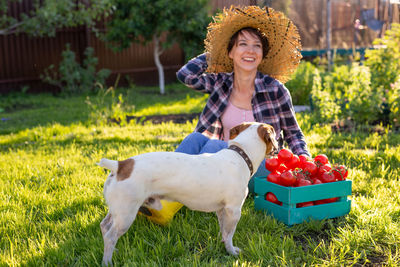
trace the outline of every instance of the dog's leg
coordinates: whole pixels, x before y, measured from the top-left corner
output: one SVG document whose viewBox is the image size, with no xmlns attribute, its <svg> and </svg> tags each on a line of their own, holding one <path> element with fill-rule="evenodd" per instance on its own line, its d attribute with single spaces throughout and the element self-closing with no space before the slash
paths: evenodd
<svg viewBox="0 0 400 267">
<path fill-rule="evenodd" d="M 127 209 L 122 210 L 120 205 L 118 214 L 111 215 L 110 213 L 104 218 L 100 225 L 103 236 L 104 244 L 103 264 L 107 266 L 112 264 L 112 255 L 116 244 L 118 240 L 129 228 L 133 222 L 139 209 L 140 205 L 138 205 L 132 209 L 125 208 Z"/>
<path fill-rule="evenodd" d="M 225 207 L 224 209 L 223 220 L 223 228 L 221 229 L 223 241 L 224 241 L 226 250 L 231 254 L 233 255 L 237 255 L 240 253 L 240 249 L 236 247 L 233 246 L 232 238 L 236 229 L 236 226 L 240 218 L 241 214 L 241 207 Z"/>
<path fill-rule="evenodd" d="M 111 215 L 112 214 L 108 213 L 105 218 L 104 218 L 100 224 L 101 231 L 103 236 L 104 236 L 106 232 L 110 229 L 112 221 L 111 219 Z"/>
<path fill-rule="evenodd" d="M 225 241 L 222 236 L 223 236 L 222 230 L 223 232 L 224 226 L 223 227 L 224 223 L 223 221 L 224 217 L 224 209 L 222 209 L 217 211 L 216 212 L 216 213 L 218 220 L 220 228 L 221 238 L 223 239 L 220 241 L 224 242 Z"/>
</svg>

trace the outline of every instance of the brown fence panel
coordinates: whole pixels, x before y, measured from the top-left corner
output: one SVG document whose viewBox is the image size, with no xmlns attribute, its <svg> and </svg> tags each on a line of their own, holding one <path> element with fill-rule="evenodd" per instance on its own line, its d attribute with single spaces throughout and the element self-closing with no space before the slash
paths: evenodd
<svg viewBox="0 0 400 267">
<path fill-rule="evenodd" d="M 399 5 L 395 4 L 389 4 L 389 1 L 371 0 L 332 0 L 331 3 L 332 48 L 341 48 L 364 47 L 371 46 L 373 40 L 378 37 L 389 27 L 390 23 L 399 22 Z M 289 16 L 297 26 L 302 40 L 303 49 L 326 49 L 326 31 L 327 27 L 326 16 L 326 0 L 303 0 L 301 1 L 292 1 L 290 8 L 290 12 Z M 375 18 L 385 22 L 381 32 L 377 32 L 367 28 L 362 29 L 357 32 L 354 27 L 354 23 L 356 19 L 361 19 L 361 11 L 366 9 L 375 9 Z M 358 35 L 357 39 L 354 37 Z"/>
<path fill-rule="evenodd" d="M 95 51 L 95 55 L 99 60 L 99 68 L 106 68 L 112 70 L 112 75 L 110 82 L 115 80 L 116 75 L 121 74 L 121 82 L 123 85 L 125 81 L 123 78 L 127 75 L 135 84 L 146 85 L 153 85 L 158 84 L 158 73 L 154 62 L 153 51 L 154 45 L 151 43 L 145 46 L 134 43 L 130 47 L 119 52 L 115 52 L 106 46 L 106 44 L 97 38 L 92 33 L 90 43 Z M 161 55 L 160 60 L 164 67 L 166 82 L 176 81 L 176 77 L 175 73 L 182 65 L 184 61 L 184 54 L 182 49 L 176 44 L 170 48 L 165 50 Z"/>
<path fill-rule="evenodd" d="M 84 32 L 78 28 L 73 29 L 68 29 L 58 32 L 54 38 L 50 37 L 41 37 L 43 38 L 30 37 L 25 34 L 11 35 L 0 36 L 0 92 L 5 92 L 21 88 L 21 86 L 30 85 L 34 91 L 38 90 L 37 86 L 46 86 L 41 84 L 39 77 L 48 66 L 52 64 L 58 64 L 61 58 L 61 53 L 65 48 L 65 43 L 70 43 L 71 47 L 76 53 L 77 61 L 81 62 L 82 52 L 82 46 L 85 42 L 85 37 Z M 50 87 L 46 87 L 48 90 Z"/>
<path fill-rule="evenodd" d="M 109 84 L 113 84 L 117 75 L 121 74 L 121 85 L 128 80 L 124 76 L 129 76 L 134 83 L 140 85 L 158 85 L 158 75 L 153 58 L 153 44 L 143 45 L 133 44 L 128 49 L 115 53 L 84 27 L 59 30 L 55 37 L 46 37 L 40 38 L 30 37 L 25 34 L 0 35 L 0 93 L 18 90 L 27 85 L 32 91 L 55 90 L 50 86 L 41 82 L 40 76 L 49 65 L 53 64 L 57 66 L 61 59 L 61 54 L 65 47 L 66 43 L 70 43 L 72 50 L 76 52 L 77 61 L 82 62 L 84 50 L 89 45 L 95 49 L 95 55 L 99 60 L 98 68 L 106 68 L 112 70 L 112 75 L 108 81 Z M 354 19 L 360 18 L 360 10 L 374 8 L 377 19 L 389 22 L 399 22 L 399 5 L 389 5 L 388 1 L 376 0 L 332 0 L 332 48 L 350 48 L 354 46 L 369 46 L 379 34 L 369 29 L 359 31 L 359 42 L 355 43 Z M 300 1 L 291 1 L 290 10 L 288 15 L 298 27 L 302 40 L 303 48 L 310 49 L 324 49 L 326 45 L 326 0 L 302 0 Z M 184 55 L 182 49 L 176 44 L 161 55 L 161 62 L 165 69 L 166 82 L 176 81 L 175 72 L 184 62 Z M 213 10 L 234 5 L 270 4 L 274 7 L 279 6 L 277 1 L 265 0 L 209 0 Z M 32 0 L 21 0 L 23 1 L 10 3 L 9 14 L 17 17 L 22 13 L 32 9 Z M 389 23 L 385 23 L 383 31 L 388 27 Z"/>
<path fill-rule="evenodd" d="M 238 5 L 242 6 L 249 5 L 255 5 L 257 4 L 257 0 L 214 0 L 212 1 L 211 1 L 213 9 L 213 10 L 218 9 L 222 10 L 225 7 L 229 7 L 232 5 Z"/>
<path fill-rule="evenodd" d="M 129 76 L 130 80 L 139 85 L 154 85 L 158 84 L 158 74 L 153 57 L 153 45 L 151 44 L 144 46 L 137 44 L 133 44 L 128 48 L 120 52 L 114 52 L 93 34 L 87 31 L 86 27 L 78 27 L 58 30 L 55 37 L 30 37 L 23 33 L 21 34 L 0 35 L 0 93 L 18 91 L 25 86 L 29 86 L 29 91 L 33 92 L 55 90 L 57 89 L 40 81 L 40 75 L 43 74 L 45 69 L 53 63 L 57 67 L 62 58 L 61 54 L 68 42 L 71 46 L 71 50 L 75 52 L 77 61 L 82 62 L 83 58 L 83 54 L 87 46 L 92 46 L 95 51 L 95 55 L 99 60 L 98 69 L 105 68 L 112 70 L 112 75 L 108 81 L 109 85 L 114 84 L 117 74 L 121 74 L 120 85 L 126 84 L 125 76 Z M 165 78 L 166 82 L 176 81 L 176 72 L 184 62 L 184 55 L 182 50 L 177 44 L 168 49 L 159 57 L 165 71 Z M 11 3 L 10 6 L 9 14 L 17 18 L 22 12 L 28 12 L 32 7 L 32 0 L 24 0 L 19 3 Z"/>
</svg>

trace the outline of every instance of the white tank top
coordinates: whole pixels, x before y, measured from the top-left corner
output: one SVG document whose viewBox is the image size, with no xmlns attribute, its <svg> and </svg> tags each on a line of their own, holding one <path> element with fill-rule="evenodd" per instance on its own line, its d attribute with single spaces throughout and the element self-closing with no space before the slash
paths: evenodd
<svg viewBox="0 0 400 267">
<path fill-rule="evenodd" d="M 235 106 L 229 101 L 227 106 L 224 112 L 221 117 L 221 121 L 223 128 L 223 133 L 224 141 L 228 142 L 229 140 L 229 133 L 230 129 L 242 123 L 243 122 L 253 122 L 255 121 L 252 110 L 241 109 Z"/>
</svg>

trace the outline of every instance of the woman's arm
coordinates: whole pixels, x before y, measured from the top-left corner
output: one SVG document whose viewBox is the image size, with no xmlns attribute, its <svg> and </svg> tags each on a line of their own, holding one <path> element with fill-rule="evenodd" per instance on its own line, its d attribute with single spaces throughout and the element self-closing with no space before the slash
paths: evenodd
<svg viewBox="0 0 400 267">
<path fill-rule="evenodd" d="M 279 87 L 277 96 L 280 104 L 280 119 L 281 127 L 283 131 L 285 141 L 287 142 L 290 148 L 294 154 L 299 155 L 303 154 L 304 155 L 311 156 L 308 150 L 304 135 L 300 128 L 296 119 L 291 97 L 289 92 L 287 88 L 282 84 Z"/>
<path fill-rule="evenodd" d="M 178 80 L 190 87 L 197 90 L 207 93 L 211 93 L 215 86 L 215 82 L 217 79 L 218 74 L 208 74 L 204 73 L 207 68 L 206 54 L 204 53 L 192 59 L 177 72 L 177 76 Z"/>
</svg>

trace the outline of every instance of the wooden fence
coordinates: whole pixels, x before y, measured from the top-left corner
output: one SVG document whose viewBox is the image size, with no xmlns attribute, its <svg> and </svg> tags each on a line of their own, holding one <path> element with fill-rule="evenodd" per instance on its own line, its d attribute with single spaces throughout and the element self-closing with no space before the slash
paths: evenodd
<svg viewBox="0 0 400 267">
<path fill-rule="evenodd" d="M 94 47 L 95 55 L 99 60 L 98 68 L 106 68 L 112 70 L 112 74 L 108 82 L 113 85 L 117 74 L 121 74 L 121 84 L 126 81 L 125 77 L 129 77 L 137 85 L 156 85 L 158 81 L 158 75 L 153 59 L 153 45 L 142 46 L 135 44 L 121 52 L 115 53 L 85 27 L 79 27 L 58 30 L 55 37 L 44 37 L 40 38 L 30 37 L 25 34 L 0 35 L 0 93 L 20 90 L 28 86 L 31 92 L 55 90 L 40 80 L 40 76 L 47 67 L 52 64 L 57 65 L 61 59 L 61 54 L 68 42 L 71 46 L 71 50 L 75 51 L 78 62 L 82 62 L 84 50 L 88 46 Z M 292 1 L 289 16 L 298 27 L 303 41 L 303 47 L 316 49 L 324 47 L 324 30 L 326 26 L 324 19 L 325 0 L 303 0 L 299 1 Z M 358 15 L 361 8 L 376 8 L 377 19 L 385 19 L 385 5 L 379 4 L 382 0 L 333 0 L 333 47 L 351 47 L 354 34 L 352 23 Z M 166 82 L 176 81 L 175 73 L 184 63 L 184 55 L 182 49 L 176 44 L 162 54 L 161 61 L 164 66 Z M 211 3 L 214 10 L 217 8 L 221 9 L 232 4 L 241 5 L 261 4 L 269 1 L 246 0 L 212 0 Z M 19 2 L 11 2 L 10 14 L 17 17 L 21 13 L 31 9 L 32 0 L 23 0 Z M 362 45 L 368 45 L 378 33 L 365 31 Z M 398 20 L 398 5 L 394 5 L 394 11 L 394 21 Z M 274 5 L 275 1 L 270 1 Z"/>
</svg>

